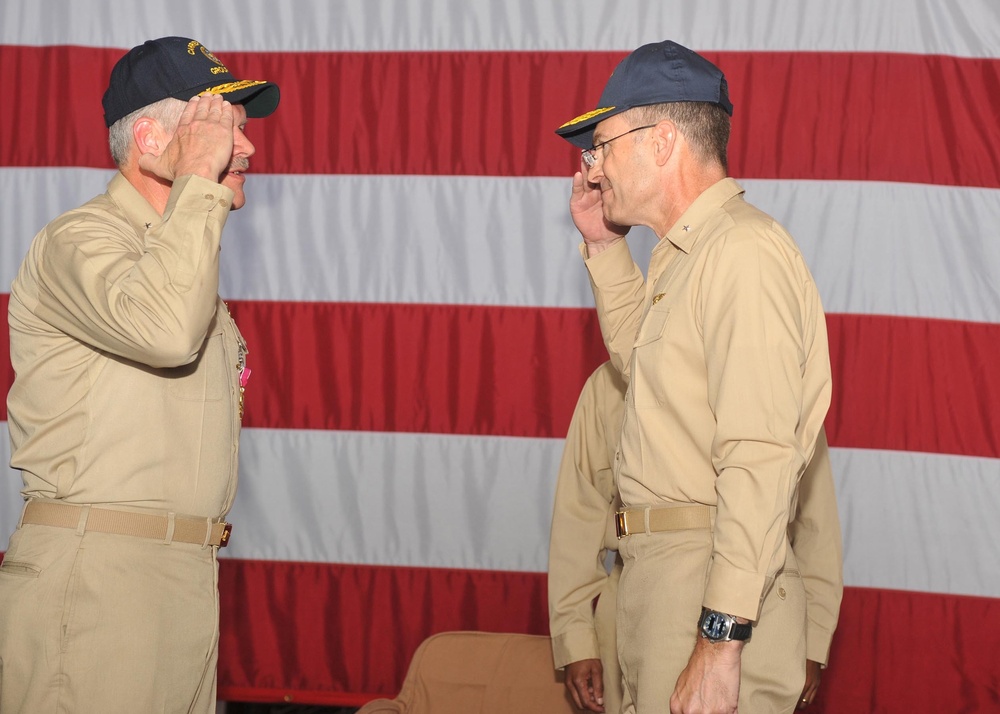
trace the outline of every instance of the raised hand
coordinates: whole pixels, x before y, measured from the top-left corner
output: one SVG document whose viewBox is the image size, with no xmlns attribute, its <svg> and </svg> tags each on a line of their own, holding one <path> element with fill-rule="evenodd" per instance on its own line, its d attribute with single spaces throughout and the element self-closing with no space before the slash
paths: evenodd
<svg viewBox="0 0 1000 714">
<path fill-rule="evenodd" d="M 172 181 L 181 176 L 193 174 L 217 181 L 229 165 L 233 153 L 234 115 L 232 104 L 218 95 L 200 95 L 190 99 L 184 109 L 172 138 L 160 153 L 151 151 L 140 155 L 139 164 L 141 168 L 161 178 Z"/>
<path fill-rule="evenodd" d="M 592 253 L 594 248 L 602 249 L 617 241 L 628 232 L 629 227 L 615 224 L 607 220 L 604 214 L 600 185 L 590 183 L 582 172 L 577 172 L 574 176 L 570 204 L 570 210 L 572 219 Z"/>
</svg>

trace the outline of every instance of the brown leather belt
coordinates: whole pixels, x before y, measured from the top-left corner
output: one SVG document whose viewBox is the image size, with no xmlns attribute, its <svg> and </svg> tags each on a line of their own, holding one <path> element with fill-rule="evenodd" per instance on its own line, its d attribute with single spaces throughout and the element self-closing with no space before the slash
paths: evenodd
<svg viewBox="0 0 1000 714">
<path fill-rule="evenodd" d="M 80 532 L 99 532 L 109 534 L 126 535 L 163 541 L 164 543 L 179 542 L 208 546 L 228 546 L 232 525 L 225 522 L 214 522 L 208 518 L 196 518 L 171 514 L 143 513 L 69 504 L 51 501 L 29 500 L 25 506 L 21 523 L 74 529 Z"/>
<path fill-rule="evenodd" d="M 703 505 L 693 504 L 673 507 L 637 507 L 616 512 L 615 519 L 616 533 L 619 540 L 627 536 L 639 533 L 648 533 L 692 529 L 711 528 L 713 507 Z"/>
</svg>

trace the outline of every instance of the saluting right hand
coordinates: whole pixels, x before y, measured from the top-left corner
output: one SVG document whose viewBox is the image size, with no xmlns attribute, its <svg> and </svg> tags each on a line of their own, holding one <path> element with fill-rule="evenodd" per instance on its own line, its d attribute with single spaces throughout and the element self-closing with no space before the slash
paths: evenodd
<svg viewBox="0 0 1000 714">
<path fill-rule="evenodd" d="M 608 221 L 604 214 L 602 196 L 600 185 L 590 183 L 582 172 L 578 172 L 574 175 L 570 206 L 571 218 L 583 237 L 591 255 L 619 241 L 629 230 L 629 226 L 621 226 Z"/>
<path fill-rule="evenodd" d="M 200 95 L 192 98 L 185 107 L 172 138 L 161 153 L 147 152 L 139 156 L 139 167 L 161 178 L 172 181 L 181 176 L 195 174 L 217 182 L 230 163 L 233 151 L 233 137 L 234 115 L 231 103 L 223 99 L 221 95 Z"/>
</svg>

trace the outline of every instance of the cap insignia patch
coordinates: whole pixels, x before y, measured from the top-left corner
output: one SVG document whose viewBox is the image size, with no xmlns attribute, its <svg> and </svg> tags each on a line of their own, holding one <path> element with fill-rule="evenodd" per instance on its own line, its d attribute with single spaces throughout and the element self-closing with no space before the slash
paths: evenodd
<svg viewBox="0 0 1000 714">
<path fill-rule="evenodd" d="M 559 127 L 560 129 L 571 126 L 590 119 L 594 117 L 615 109 L 615 106 L 600 108 L 591 111 L 572 119 Z"/>
</svg>

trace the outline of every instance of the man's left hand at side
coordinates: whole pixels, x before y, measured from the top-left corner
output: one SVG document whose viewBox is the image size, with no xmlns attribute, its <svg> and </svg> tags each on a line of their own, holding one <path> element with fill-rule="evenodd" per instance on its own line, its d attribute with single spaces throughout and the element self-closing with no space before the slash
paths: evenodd
<svg viewBox="0 0 1000 714">
<path fill-rule="evenodd" d="M 797 709 L 803 709 L 812 704 L 817 695 L 821 680 L 821 675 L 822 669 L 820 663 L 806 659 L 806 679 L 802 694 L 797 705 Z"/>
<path fill-rule="evenodd" d="M 605 710 L 603 704 L 603 669 L 600 659 L 585 659 L 568 664 L 565 668 L 565 684 L 578 708 L 582 710 L 603 713 Z"/>
</svg>

